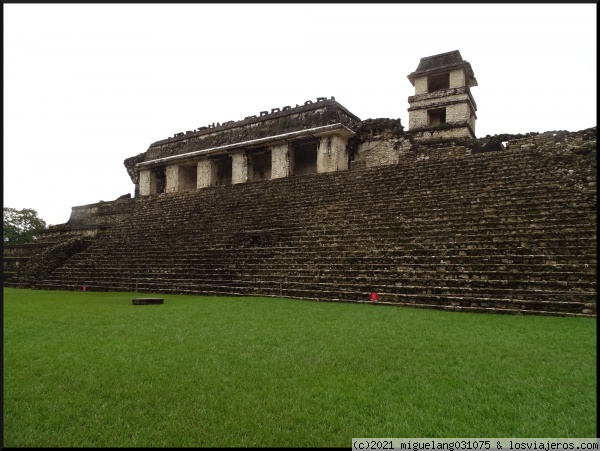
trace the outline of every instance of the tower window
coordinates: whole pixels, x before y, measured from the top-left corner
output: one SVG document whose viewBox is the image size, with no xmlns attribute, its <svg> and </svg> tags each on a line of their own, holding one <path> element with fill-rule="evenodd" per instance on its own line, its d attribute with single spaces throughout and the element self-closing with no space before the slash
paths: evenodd
<svg viewBox="0 0 600 451">
<path fill-rule="evenodd" d="M 449 88 L 450 84 L 450 78 L 449 73 L 444 73 L 446 74 L 441 74 L 433 76 L 428 77 L 427 82 L 428 80 L 428 93 L 432 93 L 432 92 Z"/>
<path fill-rule="evenodd" d="M 428 118 L 428 122 L 430 127 L 441 125 L 446 123 L 446 108 L 441 108 L 437 109 L 427 110 Z"/>
</svg>

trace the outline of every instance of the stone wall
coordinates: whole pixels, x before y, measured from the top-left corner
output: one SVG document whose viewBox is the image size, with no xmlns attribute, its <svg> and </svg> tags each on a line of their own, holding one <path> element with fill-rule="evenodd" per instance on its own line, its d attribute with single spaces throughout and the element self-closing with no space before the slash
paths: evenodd
<svg viewBox="0 0 600 451">
<path fill-rule="evenodd" d="M 88 228 L 93 227 L 108 226 L 112 224 L 121 217 L 126 218 L 131 211 L 132 207 L 136 200 L 132 198 L 121 198 L 113 201 L 101 201 L 97 203 L 72 207 L 71 216 L 66 224 L 50 227 L 50 230 L 65 228 L 62 226 L 68 226 L 73 229 L 80 228 Z"/>
<path fill-rule="evenodd" d="M 544 149 L 557 153 L 589 155 L 591 159 L 595 154 L 590 150 L 595 148 L 596 127 L 576 132 L 552 131 L 541 133 L 534 132 L 525 134 L 501 134 L 479 138 L 465 138 L 464 133 L 458 132 L 456 136 L 452 136 L 452 127 L 446 128 L 447 134 L 437 137 L 434 131 L 404 131 L 399 120 L 385 119 L 364 120 L 357 130 L 356 137 L 351 140 L 353 150 L 351 168 L 386 166 L 392 164 L 410 165 L 415 162 L 427 160 L 454 159 L 467 155 L 485 152 L 496 152 L 511 149 Z M 580 160 L 584 161 L 587 168 L 595 167 L 594 161 Z M 592 175 L 587 175 L 591 182 Z M 573 160 L 568 164 L 574 164 Z"/>
<path fill-rule="evenodd" d="M 351 160 L 351 168 L 373 167 L 390 165 L 398 163 L 402 155 L 409 150 L 412 144 L 410 137 L 404 132 L 404 128 L 401 123 L 400 119 L 394 119 L 381 118 L 377 119 L 370 119 L 363 121 L 356 131 L 356 137 L 352 139 L 350 144 L 353 150 Z"/>
</svg>

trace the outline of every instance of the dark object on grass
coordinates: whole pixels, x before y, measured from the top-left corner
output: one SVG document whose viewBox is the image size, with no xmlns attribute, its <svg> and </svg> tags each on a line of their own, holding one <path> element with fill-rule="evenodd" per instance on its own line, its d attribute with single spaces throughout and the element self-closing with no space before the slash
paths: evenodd
<svg viewBox="0 0 600 451">
<path fill-rule="evenodd" d="M 165 303 L 163 298 L 135 298 L 133 299 L 132 300 L 132 304 L 135 305 L 148 305 L 161 304 Z"/>
</svg>

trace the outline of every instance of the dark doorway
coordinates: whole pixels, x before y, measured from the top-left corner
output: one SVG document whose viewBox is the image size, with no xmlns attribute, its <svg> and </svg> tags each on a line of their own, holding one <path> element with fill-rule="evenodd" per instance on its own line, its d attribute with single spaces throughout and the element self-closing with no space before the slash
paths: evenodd
<svg viewBox="0 0 600 451">
<path fill-rule="evenodd" d="M 294 164 L 293 174 L 298 176 L 301 175 L 317 174 L 317 153 L 318 145 L 320 140 L 317 138 L 293 143 L 292 147 L 294 159 L 293 158 Z"/>
</svg>

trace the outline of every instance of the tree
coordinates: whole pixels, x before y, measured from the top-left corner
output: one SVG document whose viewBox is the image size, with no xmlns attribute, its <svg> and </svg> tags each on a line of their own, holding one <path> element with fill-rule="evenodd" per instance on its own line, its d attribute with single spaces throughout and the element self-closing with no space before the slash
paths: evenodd
<svg viewBox="0 0 600 451">
<path fill-rule="evenodd" d="M 5 245 L 14 244 L 20 244 L 33 241 L 38 232 L 46 228 L 46 224 L 44 220 L 38 217 L 37 211 L 32 209 L 24 209 L 18 210 L 14 208 L 4 207 L 3 212 L 3 241 Z"/>
</svg>

